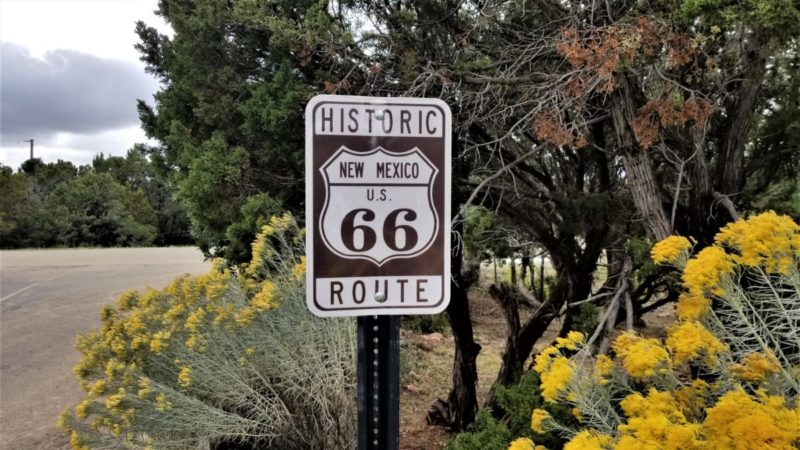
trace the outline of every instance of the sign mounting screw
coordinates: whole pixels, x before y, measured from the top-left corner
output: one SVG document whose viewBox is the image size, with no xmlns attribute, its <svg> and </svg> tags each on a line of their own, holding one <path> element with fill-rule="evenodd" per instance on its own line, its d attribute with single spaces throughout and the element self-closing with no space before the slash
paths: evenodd
<svg viewBox="0 0 800 450">
<path fill-rule="evenodd" d="M 386 301 L 386 297 L 385 293 L 381 292 L 376 292 L 374 296 L 374 300 L 380 303 L 382 303 Z"/>
</svg>

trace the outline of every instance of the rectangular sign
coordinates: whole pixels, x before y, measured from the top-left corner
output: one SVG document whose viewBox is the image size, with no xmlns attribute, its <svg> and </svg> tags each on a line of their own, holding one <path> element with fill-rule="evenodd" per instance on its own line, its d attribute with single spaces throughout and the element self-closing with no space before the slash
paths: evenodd
<svg viewBox="0 0 800 450">
<path fill-rule="evenodd" d="M 311 100 L 306 109 L 306 198 L 307 305 L 310 311 L 324 317 L 375 315 L 434 314 L 443 311 L 449 302 L 450 280 L 450 191 L 451 117 L 449 107 L 440 99 L 364 97 L 320 95 Z"/>
</svg>

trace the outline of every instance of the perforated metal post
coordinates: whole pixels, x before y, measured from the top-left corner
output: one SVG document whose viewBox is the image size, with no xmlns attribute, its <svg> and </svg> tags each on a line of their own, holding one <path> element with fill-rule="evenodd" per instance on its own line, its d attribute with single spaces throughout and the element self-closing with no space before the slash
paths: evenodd
<svg viewBox="0 0 800 450">
<path fill-rule="evenodd" d="M 399 437 L 399 316 L 369 316 L 357 318 L 358 341 L 358 450 L 398 450 Z"/>
</svg>

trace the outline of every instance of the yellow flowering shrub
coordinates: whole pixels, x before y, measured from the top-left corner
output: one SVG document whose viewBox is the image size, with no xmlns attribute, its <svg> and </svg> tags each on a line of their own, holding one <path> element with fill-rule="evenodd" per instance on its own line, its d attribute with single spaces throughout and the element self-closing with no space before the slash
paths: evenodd
<svg viewBox="0 0 800 450">
<path fill-rule="evenodd" d="M 730 256 L 736 263 L 746 266 L 755 267 L 761 267 L 768 272 L 787 273 L 792 266 L 800 250 L 800 240 L 796 223 L 789 216 L 780 216 L 773 211 L 769 211 L 745 220 L 741 220 L 730 224 L 720 230 L 715 239 L 718 244 L 733 250 Z"/>
<path fill-rule="evenodd" d="M 226 267 L 217 260 L 209 273 L 194 277 L 182 275 L 164 289 L 124 293 L 115 307 L 103 308 L 101 329 L 82 334 L 75 345 L 84 356 L 74 369 L 86 398 L 59 419 L 59 425 L 70 433 L 74 448 L 196 448 L 201 442 L 230 443 L 246 440 L 252 443 L 269 442 L 282 448 L 343 448 L 353 445 L 355 406 L 355 333 L 353 320 L 318 320 L 306 310 L 304 278 L 297 274 L 304 269 L 303 232 L 289 214 L 272 219 L 253 244 L 253 260 L 245 267 Z"/>
<path fill-rule="evenodd" d="M 622 366 L 631 377 L 637 380 L 645 380 L 652 377 L 669 372 L 671 369 L 671 362 L 670 357 L 666 349 L 661 344 L 659 340 L 651 338 L 644 338 L 631 331 L 624 333 L 617 338 L 613 345 L 613 349 L 622 362 Z"/>
<path fill-rule="evenodd" d="M 613 441 L 611 436 L 591 430 L 584 430 L 579 432 L 569 441 L 564 446 L 564 450 L 602 450 L 611 449 L 611 445 Z"/>
<path fill-rule="evenodd" d="M 781 367 L 779 362 L 772 351 L 763 352 L 756 352 L 748 354 L 742 359 L 740 364 L 734 364 L 731 371 L 740 379 L 753 383 L 763 381 L 771 375 L 780 373 Z"/>
<path fill-rule="evenodd" d="M 671 236 L 655 244 L 651 250 L 651 258 L 655 264 L 675 264 L 679 263 L 679 260 L 685 257 L 692 246 L 692 243 L 687 238 L 680 236 Z"/>
<path fill-rule="evenodd" d="M 533 441 L 528 438 L 520 438 L 513 441 L 509 446 L 508 450 L 534 450 L 534 445 Z"/>
<path fill-rule="evenodd" d="M 768 395 L 763 391 L 759 391 L 754 395 L 749 394 L 740 388 L 724 394 L 714 406 L 708 409 L 706 418 L 703 422 L 707 445 L 705 448 L 724 450 L 733 449 L 737 450 L 756 449 L 796 449 L 800 439 L 800 409 L 795 405 L 793 409 L 787 406 L 785 397 Z"/>
<path fill-rule="evenodd" d="M 720 342 L 711 332 L 698 322 L 694 321 L 684 321 L 674 326 L 669 330 L 666 345 L 672 354 L 674 363 L 678 365 L 692 361 L 700 357 L 705 358 L 705 361 L 710 367 L 716 363 L 718 355 L 726 350 L 725 345 Z"/>
<path fill-rule="evenodd" d="M 546 421 L 550 419 L 550 414 L 546 411 L 542 409 L 534 409 L 531 418 L 531 428 L 534 432 L 542 434 L 545 433 L 544 427 L 543 426 Z"/>
<path fill-rule="evenodd" d="M 682 280 L 684 285 L 691 295 L 699 296 L 708 294 L 721 295 L 723 292 L 722 284 L 729 278 L 733 271 L 734 264 L 730 256 L 722 248 L 715 246 L 709 246 L 700 251 L 696 256 L 688 261 L 682 275 Z"/>
<path fill-rule="evenodd" d="M 666 339 L 643 337 L 632 331 L 622 333 L 612 342 L 613 355 L 592 356 L 583 339 L 560 339 L 535 357 L 533 369 L 540 374 L 542 397 L 572 410 L 579 426 L 560 423 L 544 410 L 536 409 L 531 414 L 531 429 L 537 433 L 554 432 L 568 440 L 563 449 L 666 450 L 691 450 L 800 449 L 800 253 L 800 227 L 789 218 L 769 211 L 725 226 L 717 235 L 713 244 L 690 257 L 691 241 L 680 237 L 672 237 L 654 246 L 650 254 L 655 264 L 670 264 L 680 269 L 683 291 L 676 308 L 678 321 L 668 329 Z"/>
<path fill-rule="evenodd" d="M 571 379 L 574 368 L 570 359 L 562 355 L 557 347 L 554 346 L 548 351 L 543 352 L 537 357 L 534 369 L 540 374 L 540 386 L 543 399 L 548 402 L 555 402 L 566 389 Z"/>
</svg>

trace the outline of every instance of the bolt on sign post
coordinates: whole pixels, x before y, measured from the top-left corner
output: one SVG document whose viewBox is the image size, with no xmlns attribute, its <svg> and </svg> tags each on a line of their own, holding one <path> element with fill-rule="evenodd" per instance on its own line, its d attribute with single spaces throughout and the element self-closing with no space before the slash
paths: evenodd
<svg viewBox="0 0 800 450">
<path fill-rule="evenodd" d="M 307 306 L 313 314 L 323 317 L 358 316 L 358 449 L 397 450 L 399 421 L 399 368 L 398 347 L 400 315 L 441 313 L 448 305 L 450 289 L 450 195 L 451 114 L 448 106 L 439 99 L 362 97 L 320 95 L 309 101 L 306 111 L 306 202 Z"/>
</svg>

